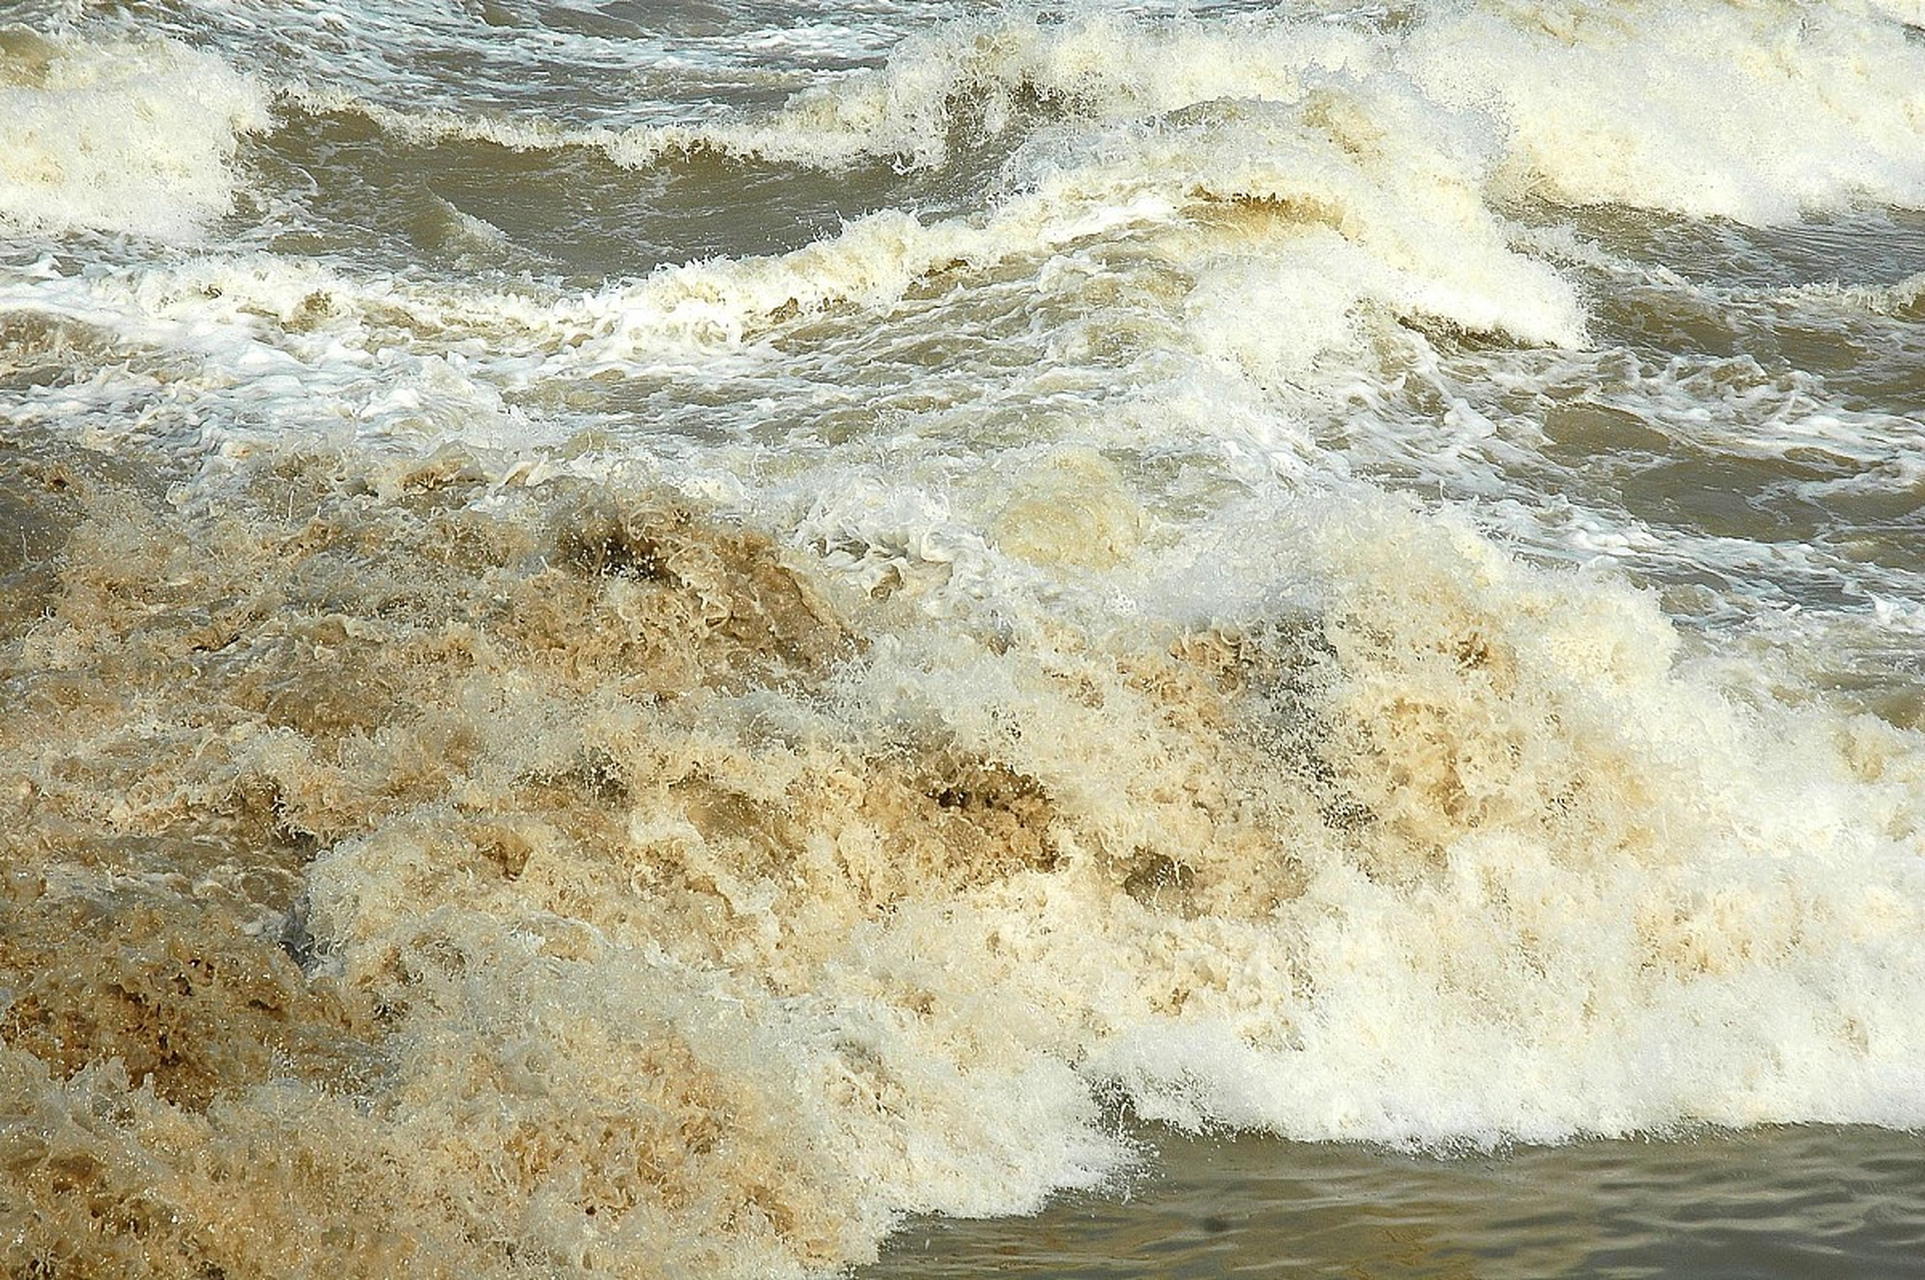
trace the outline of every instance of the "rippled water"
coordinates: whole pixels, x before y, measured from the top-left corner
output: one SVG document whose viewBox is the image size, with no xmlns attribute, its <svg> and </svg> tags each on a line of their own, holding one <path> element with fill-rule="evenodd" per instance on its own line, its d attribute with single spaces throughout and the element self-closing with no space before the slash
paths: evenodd
<svg viewBox="0 0 1925 1280">
<path fill-rule="evenodd" d="M 913 1222 L 862 1276 L 961 1277 L 992 1274 L 1074 1278 L 1226 1275 L 1487 1278 L 1558 1276 L 1616 1277 L 1909 1276 L 1925 1241 L 1925 1146 L 1915 1134 L 1816 1127 L 1511 1149 L 1496 1155 L 1412 1156 L 1348 1146 L 1154 1136 L 1154 1170 L 1131 1187 L 1127 1197 L 1074 1197 L 1024 1220 Z"/>
</svg>

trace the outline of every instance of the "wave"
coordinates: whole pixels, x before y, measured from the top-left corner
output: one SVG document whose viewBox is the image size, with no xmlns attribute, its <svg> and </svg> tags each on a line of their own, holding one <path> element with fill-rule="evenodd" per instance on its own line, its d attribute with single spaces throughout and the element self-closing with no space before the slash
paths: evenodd
<svg viewBox="0 0 1925 1280">
<path fill-rule="evenodd" d="M 900 42 L 882 67 L 844 75 L 794 95 L 781 109 L 673 124 L 592 128 L 392 107 L 335 88 L 291 88 L 293 99 L 319 110 L 354 110 L 411 139 L 475 138 L 522 150 L 584 145 L 637 168 L 689 150 L 830 169 L 880 159 L 913 169 L 942 167 L 975 140 L 1023 135 L 1054 120 L 1094 126 L 1152 120 L 1204 104 L 1254 100 L 1315 113 L 1331 91 L 1363 83 L 1424 99 L 1427 115 L 1456 115 L 1499 161 L 1498 195 L 1576 205 L 1610 203 L 1768 224 L 1865 201 L 1917 206 L 1925 201 L 1925 168 L 1915 144 L 1925 113 L 1925 55 L 1900 5 L 1803 3 L 1656 5 L 1440 0 L 1382 18 L 1288 9 L 1248 16 L 1161 21 L 1102 11 L 1048 20 L 1026 9 L 951 23 Z M 1379 137 L 1409 123 L 1405 117 L 1371 121 L 1367 105 L 1360 114 Z"/>
<path fill-rule="evenodd" d="M 1603 202 L 1765 223 L 1863 202 L 1925 204 L 1925 170 L 1914 143 L 1925 115 L 1925 52 L 1890 6 L 1801 4 L 1661 6 L 1635 19 L 1610 6 L 1463 2 L 1430 4 L 1393 21 L 1286 12 L 1168 22 L 1098 12 L 1049 21 L 1025 11 L 951 23 L 902 42 L 880 68 L 839 75 L 770 112 L 726 112 L 669 123 L 581 126 L 524 114 L 483 115 L 387 102 L 376 84 L 355 88 L 290 68 L 272 88 L 177 40 L 38 35 L 12 27 L 3 76 L 11 123 L 0 139 L 10 158 L 0 215 L 20 227 L 101 229 L 186 238 L 230 206 L 238 137 L 271 129 L 270 102 L 313 112 L 353 112 L 415 143 L 464 137 L 527 152 L 585 146 L 636 169 L 692 153 L 827 169 L 883 160 L 910 169 L 941 168 L 984 139 L 1014 146 L 1041 130 L 1112 136 L 1123 125 L 1154 129 L 1174 114 L 1253 101 L 1316 128 L 1337 113 L 1352 118 L 1352 144 L 1450 120 L 1465 178 L 1489 201 Z M 1387 106 L 1398 100 L 1422 103 L 1421 113 Z"/>
<path fill-rule="evenodd" d="M 1413 73 L 1443 104 L 1495 113 L 1510 131 L 1506 180 L 1513 191 L 1569 204 L 1614 203 L 1767 225 L 1858 203 L 1925 204 L 1925 166 L 1916 143 L 1925 115 L 1925 49 L 1887 5 L 1772 3 L 1675 5 L 1520 4 L 1451 6 L 1421 28 L 1408 53 Z"/>
<path fill-rule="evenodd" d="M 1907 7 L 1765 3 L 1638 8 L 1491 3 L 1170 19 L 1013 11 L 946 24 L 773 110 L 631 129 L 404 106 L 375 55 L 331 89 L 168 42 L 4 35 L 6 85 L 53 133 L 0 122 L 0 143 L 108 169 L 4 169 L 0 217 L 21 230 L 199 234 L 233 199 L 238 141 L 284 110 L 360 112 L 392 136 L 601 151 L 643 168 L 685 147 L 816 175 L 863 163 L 966 184 L 966 202 L 899 200 L 793 252 L 689 261 L 579 289 L 473 263 L 447 274 L 259 252 L 78 254 L 0 270 L 0 515 L 0 1182 L 0 1269 L 86 1274 L 823 1276 L 862 1262 L 910 1215 L 1023 1213 L 1064 1188 L 1104 1188 L 1141 1161 L 1130 1119 L 1432 1149 L 1793 1121 L 1925 1126 L 1917 1065 L 1925 1051 L 1925 748 L 1915 684 L 1916 426 L 1841 368 L 1890 347 L 1899 386 L 1924 280 L 1699 285 L 1662 253 L 1590 238 L 1555 206 L 1604 202 L 1765 222 L 1861 200 L 1913 202 L 1919 50 Z M 1567 560 L 1625 558 L 1688 589 L 1663 599 L 1606 571 L 1527 564 L 1479 529 L 1540 519 Z M 1841 334 L 1836 380 L 1745 343 Z M 410 75 L 465 38 L 468 16 L 425 4 L 385 23 L 441 22 Z M 430 190 L 437 216 L 486 246 L 514 239 Z M 1768 517 L 1790 499 L 1864 517 L 1781 529 Z M 1785 642 L 1748 592 L 1783 590 Z M 1679 96 L 1693 75 L 1713 86 L 1723 117 Z M 1764 494 L 1744 520 L 1724 520 L 1738 485 Z"/>
<path fill-rule="evenodd" d="M 1097 1185 L 1136 1159 L 1107 1109 L 1312 1138 L 1476 1144 L 1780 1120 L 1922 1124 L 1914 1070 L 1925 1036 L 1913 990 L 1925 934 L 1925 740 L 1872 719 L 1760 700 L 1689 663 L 1651 599 L 1605 577 L 1527 569 L 1465 527 L 1362 494 L 1307 494 L 1145 556 L 1128 622 L 1063 595 L 931 613 L 888 581 L 859 594 L 823 560 L 642 482 L 517 482 L 461 450 L 359 468 L 341 454 L 262 456 L 201 497 L 46 450 L 4 454 L 6 495 L 58 549 L 61 574 L 26 585 L 4 632 L 17 709 L 0 723 L 0 819 L 30 836 L 9 865 L 0 1115 L 37 1117 L 9 1141 L 9 1238 L 101 1270 L 188 1256 L 247 1274 L 409 1268 L 795 1276 L 861 1261 L 907 1213 L 1017 1213 L 1057 1188 Z"/>
<path fill-rule="evenodd" d="M 1862 201 L 1916 206 L 1925 201 L 1925 173 L 1916 144 L 1925 110 L 1925 55 L 1905 14 L 1889 5 L 1804 3 L 1660 5 L 1448 1 L 1413 7 L 1380 24 L 1286 11 L 1240 19 L 1153 22 L 1104 13 L 1048 22 L 1021 14 L 957 24 L 901 45 L 882 69 L 798 95 L 768 122 L 724 145 L 773 158 L 831 165 L 870 155 L 922 167 L 945 163 L 959 128 L 994 135 L 1034 116 L 1033 103 L 1082 121 L 1149 119 L 1205 103 L 1253 99 L 1312 109 L 1326 80 L 1391 81 L 1426 98 L 1431 113 L 1460 113 L 1501 156 L 1499 195 L 1581 205 L 1604 202 L 1769 224 Z M 1371 121 L 1380 135 L 1403 121 Z"/>
<path fill-rule="evenodd" d="M 944 278 L 981 278 L 1004 268 L 1031 274 L 1094 244 L 1130 242 L 1133 253 L 1167 256 L 1188 274 L 1188 342 L 1272 382 L 1299 376 L 1330 348 L 1354 344 L 1361 314 L 1565 346 L 1583 342 L 1586 322 L 1578 293 L 1552 266 L 1512 246 L 1512 228 L 1481 199 L 1488 158 L 1448 123 L 1426 122 L 1423 102 L 1392 86 L 1334 83 L 1301 111 L 1253 101 L 1208 104 L 1149 127 L 1130 122 L 1100 131 L 1036 139 L 1012 155 L 984 208 L 972 214 L 932 217 L 892 208 L 850 220 L 833 236 L 784 254 L 670 264 L 641 279 L 575 293 L 521 287 L 505 292 L 398 279 L 362 282 L 339 270 L 258 260 L 211 262 L 145 273 L 140 280 L 80 284 L 140 328 L 151 317 L 258 315 L 286 325 L 297 311 L 330 337 L 421 334 L 482 333 L 512 350 L 542 352 L 549 373 L 579 373 L 754 343 L 802 319 L 843 312 L 889 313 Z M 1253 298 L 1271 318 L 1258 347 L 1244 318 Z M 317 298 L 328 300 L 325 316 L 301 311 Z"/>
<path fill-rule="evenodd" d="M 230 207 L 237 185 L 234 163 L 240 136 L 270 129 L 267 91 L 214 56 L 167 39 L 88 40 L 76 37 L 46 38 L 21 27 L 0 28 L 0 224 L 23 230 L 60 232 L 77 229 L 149 235 L 164 239 L 190 239 Z"/>
</svg>

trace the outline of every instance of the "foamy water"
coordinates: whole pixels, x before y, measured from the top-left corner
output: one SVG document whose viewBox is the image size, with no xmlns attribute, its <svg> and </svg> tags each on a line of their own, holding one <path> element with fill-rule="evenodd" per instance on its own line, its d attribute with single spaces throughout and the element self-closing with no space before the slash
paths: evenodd
<svg viewBox="0 0 1925 1280">
<path fill-rule="evenodd" d="M 1925 1126 L 1925 339 L 1925 15 L 1901 3 L 1064 6 L 430 3 L 426 0 L 121 6 L 32 1 L 0 28 L 0 1180 L 0 1257 L 47 1275 L 825 1275 L 867 1260 L 910 1217 L 1018 1215 L 1153 1166 L 1136 1123 L 1435 1151 L 1788 1124 Z"/>
</svg>

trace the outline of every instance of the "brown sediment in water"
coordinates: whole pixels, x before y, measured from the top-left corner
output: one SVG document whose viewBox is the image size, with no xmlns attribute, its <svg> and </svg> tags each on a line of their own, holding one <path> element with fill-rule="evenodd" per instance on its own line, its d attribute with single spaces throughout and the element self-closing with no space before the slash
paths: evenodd
<svg viewBox="0 0 1925 1280">
<path fill-rule="evenodd" d="M 408 1169 L 411 1140 L 381 1099 L 393 1068 L 386 1045 L 406 1009 L 383 984 L 304 974 L 303 879 L 316 852 L 449 797 L 486 752 L 487 699 L 535 695 L 564 716 L 588 698 L 653 707 L 719 688 L 819 674 L 849 639 L 758 536 L 712 526 L 677 508 L 558 487 L 541 495 L 546 519 L 492 518 L 466 508 L 475 486 L 428 469 L 396 478 L 385 496 L 311 458 L 266 468 L 218 510 L 176 510 L 157 482 L 134 483 L 82 455 L 52 461 L 10 451 L 0 494 L 29 540 L 18 564 L 6 562 L 0 808 L 8 855 L 0 902 L 0 1037 L 4 1037 L 0 1233 L 9 1273 L 52 1276 L 166 1274 L 481 1274 L 515 1265 L 486 1209 L 432 1204 L 446 1189 Z M 502 877 L 522 875 L 535 845 L 618 845 L 619 772 L 577 732 L 488 794 L 429 819 Z M 663 1154 L 629 1162 L 629 1179 L 665 1188 L 686 1162 Z M 610 1138 L 562 1154 L 587 1172 L 603 1167 Z M 560 1155 L 521 1155 L 531 1183 Z M 688 1082 L 667 1070 L 670 1094 Z"/>
<path fill-rule="evenodd" d="M 1116 639 L 1046 618 L 1022 634 L 921 620 L 913 600 L 839 594 L 794 553 L 671 492 L 571 480 L 497 485 L 462 455 L 356 470 L 334 456 L 269 457 L 178 490 L 134 454 L 106 462 L 49 448 L 0 452 L 0 505 L 23 512 L 28 554 L 0 566 L 10 614 L 0 628 L 0 1262 L 28 1276 L 754 1276 L 820 1273 L 866 1258 L 904 1213 L 1019 1211 L 1052 1185 L 1091 1185 L 1122 1157 L 1081 1070 L 1114 1036 L 1192 1016 L 1267 1050 L 1291 1047 L 1319 986 L 1345 974 L 1314 969 L 1307 940 L 1366 884 L 1448 942 L 1395 957 L 1461 1013 L 1581 1023 L 1615 993 L 1582 971 L 1533 986 L 1530 974 L 1576 962 L 1545 941 L 1573 917 L 1533 876 L 1568 887 L 1638 867 L 1639 972 L 1682 981 L 1757 965 L 1804 923 L 1771 902 L 1735 897 L 1703 912 L 1664 877 L 1716 818 L 1616 713 L 1668 697 L 1666 632 L 1628 591 L 1574 592 L 1436 536 L 1408 555 L 1410 524 L 1329 539 L 1324 599 L 1266 620 L 1187 632 L 1148 624 Z M 1865 770 L 1910 768 L 1903 742 L 1865 739 Z"/>
<path fill-rule="evenodd" d="M 855 1248 L 807 1167 L 793 1167 L 742 1087 L 692 1051 L 672 1024 L 625 1028 L 568 1066 L 458 1061 L 439 1079 L 408 1059 L 448 1026 L 475 939 L 405 926 L 343 964 L 361 920 L 317 939 L 307 888 L 314 858 L 333 848 L 403 848 L 414 870 L 388 913 L 540 915 L 545 956 L 567 963 L 646 938 L 701 962 L 724 963 L 767 923 L 738 898 L 743 883 L 777 877 L 808 888 L 787 929 L 831 933 L 906 896 L 1052 865 L 1050 797 L 1034 779 L 949 744 L 882 752 L 858 778 L 836 757 L 771 780 L 750 745 L 705 739 L 703 704 L 762 688 L 816 689 L 860 641 L 764 536 L 708 520 L 673 498 L 561 482 L 487 502 L 472 469 L 443 460 L 381 477 L 342 474 L 312 456 L 263 465 L 207 507 L 170 504 L 161 476 L 10 452 L 0 495 L 30 533 L 26 553 L 6 565 L 0 815 L 8 855 L 0 909 L 0 1241 L 9 1273 L 39 1276 L 549 1274 L 555 1266 L 622 1274 L 833 1264 Z M 559 1196 L 581 1240 L 565 1248 L 515 1224 Z M 497 1115 L 410 1115 L 440 1085 Z M 632 828 L 647 813 L 685 825 L 687 840 L 651 844 Z M 579 1090 L 566 1105 L 510 1105 L 572 1075 Z"/>
</svg>

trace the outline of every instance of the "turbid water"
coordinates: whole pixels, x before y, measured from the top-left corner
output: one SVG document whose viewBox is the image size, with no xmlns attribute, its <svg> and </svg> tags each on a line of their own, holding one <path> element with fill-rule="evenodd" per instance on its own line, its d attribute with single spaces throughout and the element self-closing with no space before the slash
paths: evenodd
<svg viewBox="0 0 1925 1280">
<path fill-rule="evenodd" d="M 1339 1276 L 1503 1280 L 1548 1276 L 1626 1277 L 1908 1276 L 1925 1244 L 1925 1140 L 1884 1130 L 1797 1127 L 1579 1143 L 1447 1156 L 1245 1137 L 1230 1141 L 1156 1135 L 1153 1170 L 1119 1194 L 1068 1196 L 1031 1219 L 917 1221 L 906 1225 L 868 1276 L 962 1277 L 989 1274 L 1073 1277 Z"/>
<path fill-rule="evenodd" d="M 1908 1275 L 1925 1202 L 1925 10 L 1909 2 L 980 5 L 403 0 L 14 0 L 0 36 L 0 1264 L 19 1276 L 816 1276 L 833 1274 Z"/>
<path fill-rule="evenodd" d="M 1104 1280 L 1126 1277 L 1343 1276 L 1438 1280 L 1519 1280 L 1547 1276 L 1623 1277 L 1910 1276 L 1925 1245 L 1925 1139 L 1884 1130 L 1797 1127 L 1611 1140 L 1440 1156 L 1343 1145 L 1154 1134 L 1150 1172 L 1118 1191 L 1065 1197 L 1030 1219 L 911 1221 L 864 1276 L 968 1277 L 989 1274 Z"/>
</svg>

